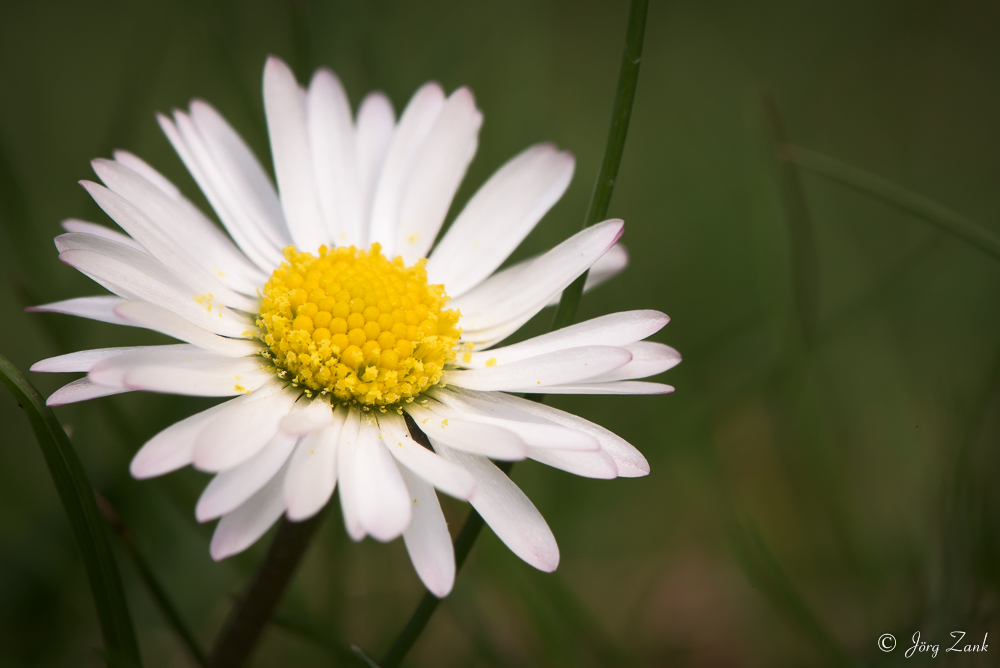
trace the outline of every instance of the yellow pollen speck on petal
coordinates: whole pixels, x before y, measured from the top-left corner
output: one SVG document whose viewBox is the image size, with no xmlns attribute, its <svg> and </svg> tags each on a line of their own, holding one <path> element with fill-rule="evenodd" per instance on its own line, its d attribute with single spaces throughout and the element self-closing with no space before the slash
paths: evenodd
<svg viewBox="0 0 1000 668">
<path fill-rule="evenodd" d="M 445 429 L 448 425 L 448 419 L 443 419 L 441 423 L 441 427 Z"/>
<path fill-rule="evenodd" d="M 471 353 L 467 352 L 464 352 L 462 358 L 464 363 L 468 364 L 472 362 L 472 357 Z"/>
<path fill-rule="evenodd" d="M 239 384 L 235 384 L 233 389 L 237 392 L 242 393 L 247 389 L 245 387 Z"/>
<path fill-rule="evenodd" d="M 420 237 L 419 233 L 413 233 L 409 235 L 408 234 L 407 241 L 412 244 L 416 242 L 419 238 Z"/>
<path fill-rule="evenodd" d="M 257 324 L 264 332 L 260 335 L 279 374 L 308 389 L 333 395 L 334 400 L 381 408 L 406 402 L 440 381 L 445 364 L 454 360 L 459 331 L 457 310 L 443 308 L 449 299 L 441 285 L 428 284 L 423 260 L 407 267 L 401 257 L 390 259 L 382 254 L 380 244 L 373 244 L 369 250 L 360 250 L 352 246 L 329 249 L 322 245 L 316 255 L 297 251 L 292 245 L 284 250 L 285 261 L 273 272 L 261 295 Z"/>
<path fill-rule="evenodd" d="M 496 357 L 492 357 L 487 360 L 486 365 L 488 367 L 495 367 L 497 363 Z"/>
<path fill-rule="evenodd" d="M 193 297 L 194 301 L 206 308 L 210 313 L 212 310 L 212 302 L 214 298 L 212 293 L 205 294 Z M 220 313 L 221 316 L 221 310 Z"/>
</svg>

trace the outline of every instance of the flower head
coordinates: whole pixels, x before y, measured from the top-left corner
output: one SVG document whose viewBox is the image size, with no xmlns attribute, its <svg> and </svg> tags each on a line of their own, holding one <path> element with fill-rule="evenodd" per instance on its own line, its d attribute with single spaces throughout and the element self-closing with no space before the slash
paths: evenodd
<svg viewBox="0 0 1000 668">
<path fill-rule="evenodd" d="M 136 390 L 233 398 L 166 428 L 139 449 L 130 467 L 137 479 L 158 476 L 188 465 L 215 474 L 195 508 L 200 522 L 220 518 L 212 542 L 211 555 L 218 560 L 250 547 L 283 514 L 295 522 L 315 515 L 338 487 L 345 524 L 353 539 L 392 540 L 402 535 L 419 577 L 439 597 L 450 592 L 456 571 L 452 546 L 435 490 L 470 501 L 501 539 L 522 559 L 542 570 L 555 570 L 560 554 L 548 525 L 524 494 L 490 461 L 530 458 L 576 474 L 600 478 L 646 475 L 649 467 L 637 449 L 610 432 L 577 416 L 515 396 L 522 393 L 641 394 L 670 392 L 669 386 L 637 380 L 677 365 L 681 357 L 666 345 L 642 341 L 665 325 L 668 317 L 652 310 L 607 315 L 515 344 L 497 347 L 589 269 L 588 289 L 622 271 L 628 258 L 619 245 L 623 222 L 608 220 L 577 234 L 541 256 L 496 271 L 566 189 L 573 173 L 573 157 L 549 144 L 532 146 L 503 165 L 475 194 L 436 244 L 446 213 L 476 149 L 482 117 L 468 88 L 447 95 L 433 82 L 417 91 L 397 121 L 387 97 L 373 92 L 353 116 L 343 88 L 331 71 L 319 70 L 304 90 L 283 62 L 271 57 L 264 70 L 264 95 L 276 185 L 241 138 L 209 104 L 197 100 L 159 123 L 226 229 L 224 233 L 155 169 L 126 151 L 92 164 L 103 184 L 82 184 L 125 234 L 90 222 L 67 220 L 56 244 L 61 259 L 112 292 L 33 308 L 160 331 L 181 344 L 89 350 L 40 361 L 33 371 L 88 373 L 52 394 L 50 406 Z"/>
<path fill-rule="evenodd" d="M 368 252 L 347 245 L 330 252 L 321 245 L 318 256 L 285 248 L 286 260 L 274 273 L 264 288 L 257 325 L 264 329 L 263 339 L 269 356 L 283 378 L 321 395 L 329 393 L 335 401 L 382 407 L 409 401 L 440 381 L 446 363 L 453 361 L 460 333 L 457 327 L 459 312 L 443 308 L 448 299 L 441 285 L 428 285 L 423 263 L 407 268 L 400 257 L 389 262 L 376 241 Z"/>
</svg>

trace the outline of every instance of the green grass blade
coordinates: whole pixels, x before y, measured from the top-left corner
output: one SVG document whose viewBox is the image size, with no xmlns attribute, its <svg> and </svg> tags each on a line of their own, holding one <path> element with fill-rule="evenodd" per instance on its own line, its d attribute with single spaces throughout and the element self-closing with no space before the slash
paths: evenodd
<svg viewBox="0 0 1000 668">
<path fill-rule="evenodd" d="M 607 214 L 624 148 L 638 80 L 648 7 L 648 0 L 632 0 L 630 7 L 625 47 L 622 59 L 609 132 L 600 169 L 585 219 L 583 227 L 588 227 L 604 220 Z M 553 321 L 552 330 L 560 329 L 573 323 L 582 295 L 588 272 L 585 272 L 563 291 Z"/>
<path fill-rule="evenodd" d="M 39 393 L 12 363 L 0 354 L 0 378 L 26 412 L 44 456 L 82 555 L 103 636 L 107 661 L 112 668 L 138 668 L 142 665 L 137 641 L 118 569 L 104 522 L 98 509 L 94 491 L 64 430 Z"/>
<path fill-rule="evenodd" d="M 352 652 L 360 659 L 367 668 L 381 668 L 378 664 L 365 653 L 363 649 L 356 645 L 352 645 Z"/>
<path fill-rule="evenodd" d="M 853 663 L 802 598 L 791 579 L 783 569 L 751 522 L 741 522 L 742 526 L 732 526 L 729 531 L 735 555 L 750 582 L 766 599 L 773 609 L 789 623 L 803 632 L 823 656 L 827 657 L 832 665 L 849 666 Z"/>
<path fill-rule="evenodd" d="M 375 665 L 357 646 L 349 647 L 309 622 L 283 613 L 279 611 L 270 617 L 270 621 L 272 625 L 314 645 L 325 649 L 335 656 L 339 664 L 358 666 Z"/>
<path fill-rule="evenodd" d="M 817 152 L 795 146 L 789 146 L 788 159 L 804 169 L 885 202 L 936 226 L 940 229 L 961 239 L 1000 260 L 1000 237 L 977 223 L 935 202 L 882 178 Z"/>
<path fill-rule="evenodd" d="M 558 574 L 544 575 L 537 573 L 530 573 L 528 582 L 543 595 L 546 601 L 572 631 L 577 640 L 588 645 L 601 665 L 622 667 L 635 665 L 634 661 L 627 653 L 608 633 L 600 622 L 588 609 Z"/>
<path fill-rule="evenodd" d="M 797 166 L 788 159 L 790 147 L 783 122 L 773 95 L 766 91 L 761 96 L 762 111 L 777 165 L 782 201 L 788 226 L 792 255 L 793 290 L 795 309 L 802 336 L 807 343 L 814 339 L 819 327 L 820 284 L 817 247 L 812 220 Z"/>
<path fill-rule="evenodd" d="M 98 495 L 97 499 L 99 509 L 121 542 L 153 600 L 168 623 L 179 636 L 193 658 L 199 666 L 207 666 L 207 659 L 197 640 L 183 619 L 164 587 L 144 556 L 137 547 L 130 531 L 118 513 L 104 497 Z"/>
<path fill-rule="evenodd" d="M 393 643 L 381 664 L 383 668 L 395 668 L 399 666 L 428 623 L 441 600 L 429 592 L 426 592 L 407 624 Z M 483 519 L 473 508 L 454 543 L 456 566 L 456 573 L 462 567 L 485 524 Z M 498 462 L 496 466 L 508 474 L 514 462 L 507 462 Z M 427 438 L 417 429 L 412 429 L 411 434 L 419 440 Z"/>
<path fill-rule="evenodd" d="M 606 214 L 612 195 L 623 151 L 636 90 L 648 8 L 648 0 L 632 0 L 629 13 L 626 40 L 615 98 L 611 124 L 597 181 L 584 222 L 584 228 L 602 220 Z M 438 604 L 438 599 L 428 592 L 424 596 L 408 622 L 391 646 L 381 665 L 385 668 L 397 668 L 428 623 Z M 573 322 L 581 299 L 587 275 L 586 271 L 562 293 L 550 331 L 567 326 Z M 484 526 L 482 517 L 473 508 L 455 541 L 456 570 L 460 569 Z M 498 465 L 505 473 L 509 472 L 514 462 L 505 462 Z M 419 439 L 419 429 L 411 430 L 411 435 Z M 540 402 L 544 396 L 535 396 Z"/>
</svg>

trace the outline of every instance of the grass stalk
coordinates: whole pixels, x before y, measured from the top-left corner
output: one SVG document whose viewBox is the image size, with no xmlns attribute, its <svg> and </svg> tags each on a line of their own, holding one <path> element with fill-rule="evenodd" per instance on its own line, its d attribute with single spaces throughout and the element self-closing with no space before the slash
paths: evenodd
<svg viewBox="0 0 1000 668">
<path fill-rule="evenodd" d="M 638 80 L 649 0 L 631 0 L 626 37 L 615 97 L 610 128 L 600 169 L 583 225 L 585 229 L 605 218 L 612 196 L 624 147 Z M 397 668 L 422 633 L 439 603 L 439 599 L 428 592 L 423 597 L 408 622 L 392 644 L 381 664 L 381 668 Z M 562 294 L 550 331 L 568 326 L 574 321 L 582 295 L 587 273 L 583 272 Z M 473 509 L 455 541 L 456 570 L 461 568 L 484 526 L 483 518 Z M 497 464 L 505 473 L 509 473 L 512 462 Z"/>
</svg>

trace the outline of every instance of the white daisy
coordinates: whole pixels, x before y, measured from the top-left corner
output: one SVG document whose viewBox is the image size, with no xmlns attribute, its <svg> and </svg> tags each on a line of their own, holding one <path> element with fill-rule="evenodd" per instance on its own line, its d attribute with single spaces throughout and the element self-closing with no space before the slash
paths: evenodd
<svg viewBox="0 0 1000 668">
<path fill-rule="evenodd" d="M 82 184 L 125 234 L 89 222 L 68 220 L 56 242 L 62 261 L 87 275 L 114 294 L 68 300 L 33 308 L 155 330 L 185 343 L 82 351 L 38 362 L 33 371 L 88 373 L 56 391 L 47 403 L 57 405 L 134 390 L 233 398 L 173 425 L 146 442 L 130 464 L 137 479 L 161 475 L 188 465 L 215 474 L 196 506 L 198 521 L 220 519 L 211 542 L 211 555 L 219 560 L 251 546 L 283 514 L 295 522 L 313 516 L 329 501 L 339 481 L 341 507 L 349 536 L 389 541 L 402 535 L 419 578 L 438 597 L 449 593 L 456 573 L 452 544 L 434 489 L 470 502 L 512 551 L 537 569 L 553 571 L 560 557 L 551 529 L 525 495 L 491 461 L 529 458 L 580 475 L 598 478 L 646 476 L 648 463 L 634 447 L 608 430 L 568 413 L 510 394 L 642 394 L 671 392 L 667 385 L 634 380 L 669 370 L 681 360 L 672 347 L 643 340 L 667 324 L 668 316 L 652 310 L 611 314 L 509 346 L 495 347 L 558 297 L 575 278 L 590 268 L 588 288 L 623 270 L 628 258 L 617 244 L 624 223 L 614 219 L 590 227 L 536 258 L 496 271 L 568 187 L 575 159 L 549 143 L 532 146 L 506 163 L 479 189 L 435 246 L 450 203 L 475 152 L 482 116 L 466 87 L 447 96 L 435 82 L 419 88 L 398 120 L 386 95 L 374 92 L 363 100 L 354 119 L 342 85 L 331 71 L 321 68 L 304 90 L 284 63 L 271 57 L 264 68 L 263 90 L 277 189 L 253 153 L 215 109 L 199 99 L 159 123 L 220 219 L 228 236 L 147 163 L 124 151 L 92 163 L 103 184 Z M 422 431 L 434 450 L 417 443 Z"/>
</svg>

